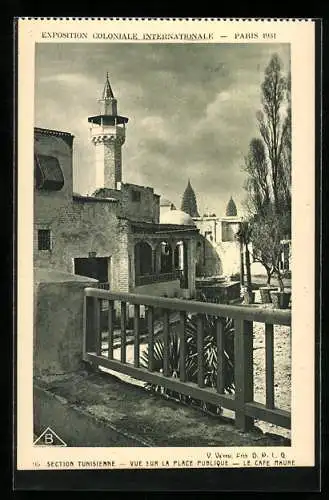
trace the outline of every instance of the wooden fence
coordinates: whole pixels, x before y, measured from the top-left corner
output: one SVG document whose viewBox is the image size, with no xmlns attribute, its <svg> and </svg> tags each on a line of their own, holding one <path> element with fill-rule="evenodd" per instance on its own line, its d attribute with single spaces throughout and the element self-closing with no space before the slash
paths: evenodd
<svg viewBox="0 0 329 500">
<path fill-rule="evenodd" d="M 274 394 L 274 325 L 282 325 L 291 326 L 291 311 L 208 303 L 196 301 L 166 298 L 136 294 L 118 293 L 86 287 L 84 303 L 84 324 L 83 359 L 96 367 L 101 366 L 191 397 L 199 400 L 235 411 L 235 423 L 239 429 L 246 431 L 254 425 L 254 419 L 265 421 L 286 428 L 291 428 L 291 412 L 275 407 Z M 266 405 L 254 401 L 253 362 L 253 322 L 265 323 L 265 364 L 266 386 Z M 217 387 L 204 387 L 204 357 L 203 353 L 204 337 L 203 319 L 205 314 L 214 316 L 216 323 L 217 361 Z M 198 316 L 197 329 L 197 349 L 198 369 L 197 384 L 186 379 L 186 336 L 185 331 L 186 317 L 189 312 Z M 225 378 L 224 347 L 225 334 L 221 318 L 232 318 L 234 322 L 234 374 L 235 394 L 228 394 L 224 392 L 223 382 Z M 180 364 L 179 378 L 172 377 L 169 368 L 169 314 L 175 311 L 179 313 L 179 337 L 180 341 L 179 360 Z M 159 307 L 163 313 L 163 329 L 164 355 L 162 372 L 155 372 L 154 367 L 154 313 Z M 148 368 L 140 366 L 140 306 L 147 308 Z M 133 363 L 127 363 L 126 355 L 127 335 L 128 303 L 130 311 L 133 306 L 133 329 L 134 359 Z M 108 349 L 105 356 L 102 351 L 102 335 L 100 318 L 101 304 L 107 300 L 108 317 L 107 328 Z M 120 305 L 120 360 L 114 359 L 113 353 L 115 321 L 115 309 Z"/>
</svg>

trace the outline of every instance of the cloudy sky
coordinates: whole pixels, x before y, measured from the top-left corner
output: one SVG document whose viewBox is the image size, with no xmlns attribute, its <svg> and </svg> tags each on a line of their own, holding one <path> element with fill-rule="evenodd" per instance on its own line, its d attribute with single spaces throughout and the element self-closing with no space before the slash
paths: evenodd
<svg viewBox="0 0 329 500">
<path fill-rule="evenodd" d="M 279 54 L 286 72 L 289 68 L 289 46 L 276 44 L 123 44 L 50 43 L 37 45 L 36 55 L 35 104 L 35 126 L 68 131 L 74 135 L 74 190 L 81 193 L 91 193 L 95 189 L 94 152 L 90 139 L 87 117 L 98 113 L 98 99 L 103 89 L 106 74 L 108 70 L 113 91 L 118 101 L 118 113 L 129 117 L 123 154 L 123 181 L 154 187 L 156 193 L 172 200 L 179 209 L 182 194 L 189 178 L 195 190 L 200 212 L 210 211 L 222 215 L 231 194 L 236 201 L 239 210 L 245 195 L 243 187 L 244 177 L 241 167 L 251 139 L 257 135 L 256 111 L 260 108 L 260 87 L 266 66 L 273 52 Z"/>
</svg>

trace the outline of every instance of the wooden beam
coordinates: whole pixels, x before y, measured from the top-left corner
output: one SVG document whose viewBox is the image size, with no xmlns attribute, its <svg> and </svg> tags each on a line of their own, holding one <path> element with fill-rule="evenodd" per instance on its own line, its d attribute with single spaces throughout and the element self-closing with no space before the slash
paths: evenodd
<svg viewBox="0 0 329 500">
<path fill-rule="evenodd" d="M 179 377 L 181 382 L 185 382 L 186 380 L 186 342 L 185 338 L 186 316 L 185 312 L 180 312 L 179 333 L 180 348 L 179 349 L 179 373 L 180 377 Z"/>
<path fill-rule="evenodd" d="M 154 369 L 154 312 L 153 307 L 148 307 L 147 312 L 148 337 L 148 368 L 151 373 Z"/>
<path fill-rule="evenodd" d="M 202 315 L 198 315 L 197 318 L 197 356 L 198 370 L 197 374 L 198 386 L 202 388 L 205 384 L 204 363 L 204 318 Z"/>
<path fill-rule="evenodd" d="M 121 320 L 120 318 L 121 324 L 121 350 L 120 354 L 121 360 L 122 363 L 126 363 L 126 322 L 127 306 L 126 302 L 122 301 L 121 302 Z"/>
<path fill-rule="evenodd" d="M 265 324 L 265 366 L 266 388 L 266 404 L 267 408 L 273 409 L 275 405 L 274 384 L 274 329 L 272 324 Z"/>
<path fill-rule="evenodd" d="M 245 403 L 253 401 L 253 323 L 248 321 L 239 320 L 235 322 L 235 335 L 234 339 L 235 343 L 235 360 L 234 364 L 235 370 L 235 397 L 237 405 L 236 412 L 236 426 L 243 431 L 249 431 L 253 426 L 253 418 L 251 418 L 245 414 Z"/>
<path fill-rule="evenodd" d="M 113 346 L 114 318 L 114 302 L 110 300 L 109 302 L 108 300 L 108 357 L 109 359 L 113 359 Z"/>
<path fill-rule="evenodd" d="M 139 330 L 140 322 L 140 306 L 138 305 L 134 305 L 134 365 L 135 367 L 139 367 L 140 347 L 140 328 Z"/>
<path fill-rule="evenodd" d="M 245 414 L 253 417 L 259 420 L 265 421 L 284 428 L 291 429 L 291 416 L 290 412 L 284 410 L 278 409 L 270 409 L 260 403 L 255 402 L 251 402 L 245 404 Z"/>
<path fill-rule="evenodd" d="M 216 318 L 216 330 L 217 352 L 217 391 L 220 393 L 224 393 L 225 381 L 225 367 L 224 344 L 224 335 L 223 318 Z"/>
<path fill-rule="evenodd" d="M 85 295 L 111 300 L 128 302 L 131 304 L 137 304 L 178 311 L 182 311 L 201 314 L 205 313 L 211 315 L 250 321 L 291 326 L 291 310 L 272 310 L 261 307 L 254 307 L 239 305 L 232 305 L 208 303 L 198 301 L 159 297 L 139 294 L 121 293 L 116 293 L 106 290 L 102 290 L 94 288 L 85 288 Z"/>
<path fill-rule="evenodd" d="M 170 353 L 170 339 L 169 318 L 169 314 L 168 310 L 164 310 L 163 317 L 163 335 L 164 349 L 163 370 L 163 374 L 167 377 L 171 375 L 170 370 L 170 363 L 169 359 Z"/>
<path fill-rule="evenodd" d="M 162 374 L 157 372 L 150 372 L 144 368 L 137 368 L 130 364 L 123 364 L 117 360 L 110 360 L 104 357 L 97 356 L 93 353 L 86 353 L 86 360 L 96 366 L 100 366 L 122 373 L 126 374 L 134 378 L 147 382 L 168 388 L 169 389 L 192 397 L 204 401 L 230 409 L 234 411 L 236 407 L 236 403 L 233 396 L 231 395 L 218 394 L 215 389 L 207 387 L 203 388 L 199 388 L 195 383 L 189 382 L 183 382 L 176 378 L 172 377 L 166 377 Z"/>
<path fill-rule="evenodd" d="M 96 297 L 94 299 L 94 306 L 93 310 L 94 316 L 93 320 L 94 328 L 94 333 L 95 351 L 97 355 L 101 355 L 101 339 L 100 318 L 100 310 L 101 300 Z"/>
</svg>

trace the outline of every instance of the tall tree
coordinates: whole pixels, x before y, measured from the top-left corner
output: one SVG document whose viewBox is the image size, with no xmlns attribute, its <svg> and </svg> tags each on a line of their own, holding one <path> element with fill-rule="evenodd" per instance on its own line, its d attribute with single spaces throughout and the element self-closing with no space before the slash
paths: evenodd
<svg viewBox="0 0 329 500">
<path fill-rule="evenodd" d="M 262 110 L 257 113 L 260 134 L 260 138 L 253 138 L 250 143 L 248 153 L 245 159 L 244 169 L 248 175 L 245 185 L 247 193 L 247 205 L 249 212 L 251 231 L 251 239 L 253 250 L 253 260 L 262 263 L 266 270 L 268 283 L 270 285 L 271 275 L 277 274 L 281 288 L 283 284 L 280 269 L 280 264 L 282 249 L 281 241 L 290 237 L 291 201 L 291 115 L 290 92 L 290 77 L 286 78 L 282 72 L 282 65 L 278 56 L 274 54 L 265 70 L 264 80 L 261 87 L 262 99 Z"/>
<path fill-rule="evenodd" d="M 192 217 L 199 217 L 198 209 L 197 208 L 197 203 L 195 193 L 191 185 L 190 180 L 188 180 L 188 183 L 183 195 L 182 200 L 181 206 L 181 210 L 188 214 Z"/>
<path fill-rule="evenodd" d="M 287 107 L 284 125 L 282 156 L 282 160 L 280 164 L 279 183 L 280 197 L 284 222 L 283 226 L 284 236 L 288 239 L 291 234 L 291 168 L 292 154 L 291 123 L 291 76 L 289 72 L 287 79 L 287 88 L 286 95 Z"/>
<path fill-rule="evenodd" d="M 257 113 L 260 133 L 266 147 L 269 162 L 270 178 L 270 184 L 274 202 L 273 207 L 276 213 L 283 214 L 285 209 L 282 197 L 282 189 L 285 176 L 284 161 L 284 150 L 286 142 L 289 125 L 289 120 L 286 113 L 287 104 L 286 100 L 287 96 L 288 80 L 282 73 L 282 64 L 277 54 L 274 54 L 265 70 L 265 76 L 261 87 L 262 95 L 262 110 Z"/>
<path fill-rule="evenodd" d="M 245 185 L 245 188 L 248 194 L 247 201 L 247 205 L 249 213 L 254 216 L 256 214 L 264 216 L 268 211 L 270 204 L 270 196 L 269 171 L 264 143 L 260 138 L 253 138 L 250 143 L 248 153 L 245 159 L 245 164 L 244 169 L 248 175 Z"/>
<path fill-rule="evenodd" d="M 282 279 L 281 262 L 281 257 L 283 248 L 281 243 L 282 239 L 282 225 L 283 219 L 274 213 L 268 213 L 265 217 L 261 217 L 253 221 L 252 226 L 252 238 L 253 255 L 254 261 L 259 262 L 264 266 L 267 274 L 267 285 L 270 285 L 271 277 L 275 274 L 279 282 L 280 288 L 282 291 L 284 288 L 284 284 Z"/>
</svg>

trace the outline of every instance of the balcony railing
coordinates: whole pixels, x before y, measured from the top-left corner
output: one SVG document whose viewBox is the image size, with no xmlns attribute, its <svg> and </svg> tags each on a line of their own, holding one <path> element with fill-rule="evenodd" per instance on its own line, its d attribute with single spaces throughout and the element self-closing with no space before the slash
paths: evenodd
<svg viewBox="0 0 329 500">
<path fill-rule="evenodd" d="M 291 428 L 291 413 L 276 407 L 274 395 L 274 325 L 291 325 L 291 311 L 275 310 L 173 299 L 136 294 L 116 293 L 86 287 L 84 306 L 84 326 L 83 359 L 96 367 L 103 367 L 164 388 L 234 411 L 236 426 L 244 432 L 254 426 L 254 418 L 286 428 Z M 262 404 L 254 400 L 253 363 L 253 322 L 265 323 L 265 347 L 266 403 Z M 204 315 L 209 315 L 215 318 L 217 351 L 217 387 L 204 387 Z M 188 312 L 197 315 L 197 359 L 198 369 L 197 384 L 187 380 L 186 367 L 186 356 L 187 350 L 185 326 Z M 222 383 L 225 378 L 225 365 L 224 355 L 225 335 L 222 318 L 232 318 L 234 322 L 234 376 L 235 394 L 226 394 Z M 170 371 L 170 332 L 169 315 L 174 312 L 178 312 L 178 332 L 180 345 L 179 354 L 179 378 L 172 377 Z M 162 310 L 164 352 L 163 357 L 163 372 L 154 371 L 154 350 L 155 336 L 154 321 L 155 311 Z M 145 306 L 147 311 L 148 368 L 140 366 L 140 318 L 141 306 Z M 128 363 L 126 358 L 128 311 L 133 310 L 133 329 L 134 359 Z M 108 315 L 106 339 L 108 345 L 105 356 L 102 346 L 104 335 L 100 326 L 100 315 L 101 305 L 105 300 L 108 307 Z M 120 359 L 114 359 L 114 339 L 120 334 Z M 120 322 L 119 333 L 116 329 L 115 311 L 120 304 Z"/>
<path fill-rule="evenodd" d="M 167 273 L 152 274 L 142 275 L 136 276 L 135 281 L 136 286 L 138 286 L 155 283 L 158 282 L 164 282 L 168 281 L 179 280 L 181 276 L 181 272 L 178 270 L 175 271 Z"/>
<path fill-rule="evenodd" d="M 107 290 L 111 289 L 110 288 L 110 286 L 109 282 L 100 282 L 95 285 L 98 289 Z"/>
</svg>

